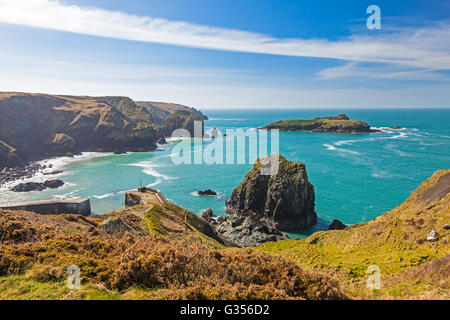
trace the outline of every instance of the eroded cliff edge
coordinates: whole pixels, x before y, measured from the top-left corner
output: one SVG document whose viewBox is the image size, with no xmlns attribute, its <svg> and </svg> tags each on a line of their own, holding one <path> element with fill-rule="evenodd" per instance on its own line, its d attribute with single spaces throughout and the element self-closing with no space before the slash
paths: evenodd
<svg viewBox="0 0 450 320">
<path fill-rule="evenodd" d="M 0 168 L 22 166 L 30 161 L 51 157 L 88 151 L 111 152 L 140 151 L 146 151 L 154 149 L 158 140 L 162 137 L 170 135 L 173 123 L 191 131 L 191 120 L 203 121 L 206 117 L 202 115 L 200 111 L 180 105 L 157 103 L 144 103 L 136 104 L 132 99 L 125 97 L 96 97 L 55 95 L 11 92 L 0 92 Z M 169 122 L 165 121 L 170 117 Z"/>
</svg>

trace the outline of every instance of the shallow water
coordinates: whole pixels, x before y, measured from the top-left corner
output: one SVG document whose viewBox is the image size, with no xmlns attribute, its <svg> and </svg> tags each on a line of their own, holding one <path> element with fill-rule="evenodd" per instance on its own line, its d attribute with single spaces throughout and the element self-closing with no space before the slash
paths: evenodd
<svg viewBox="0 0 450 320">
<path fill-rule="evenodd" d="M 310 182 L 315 186 L 316 208 L 320 222 L 311 229 L 291 234 L 296 237 L 302 237 L 315 231 L 326 228 L 332 219 L 338 219 L 347 224 L 361 223 L 380 215 L 404 201 L 419 184 L 437 170 L 450 168 L 450 109 L 434 110 L 338 110 L 345 113 L 352 119 L 360 119 L 375 127 L 383 127 L 384 133 L 356 134 L 342 134 L 299 132 L 280 132 L 280 153 L 290 160 L 305 162 Z M 56 176 L 37 176 L 33 181 L 57 178 L 64 180 L 67 184 L 60 189 L 22 194 L 9 192 L 5 188 L 0 191 L 0 203 L 70 197 L 90 197 L 93 211 L 98 214 L 124 207 L 124 191 L 136 188 L 139 184 L 152 186 L 161 190 L 169 200 L 198 214 L 205 208 L 212 208 L 216 215 L 224 214 L 225 201 L 253 165 L 247 164 L 217 164 L 213 165 L 193 164 L 174 165 L 171 150 L 179 143 L 190 145 L 190 141 L 180 141 L 164 146 L 153 152 L 118 155 L 89 153 L 73 158 L 50 159 L 55 168 L 64 168 L 64 173 Z M 210 110 L 205 113 L 212 119 L 205 122 L 206 129 L 216 127 L 221 130 L 240 128 L 245 129 L 258 128 L 276 120 L 292 118 L 309 118 L 328 115 L 336 115 L 336 110 Z M 200 197 L 195 192 L 210 188 L 220 193 L 214 197 Z M 404 130 L 389 130 L 387 126 L 402 126 Z M 202 151 L 197 146 L 191 152 Z"/>
</svg>

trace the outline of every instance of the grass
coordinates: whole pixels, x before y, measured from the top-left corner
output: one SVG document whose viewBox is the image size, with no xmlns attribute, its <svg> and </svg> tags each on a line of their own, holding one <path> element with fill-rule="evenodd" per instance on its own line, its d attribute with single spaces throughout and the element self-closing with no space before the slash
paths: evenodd
<svg viewBox="0 0 450 320">
<path fill-rule="evenodd" d="M 387 277 L 396 275 L 430 261 L 444 257 L 450 254 L 450 231 L 443 230 L 442 226 L 450 222 L 450 194 L 436 201 L 431 205 L 422 200 L 425 191 L 436 187 L 441 177 L 450 173 L 450 170 L 442 170 L 423 183 L 419 189 L 414 192 L 408 200 L 393 210 L 369 222 L 349 227 L 344 230 L 338 230 L 317 232 L 305 239 L 299 240 L 287 240 L 265 243 L 254 250 L 278 255 L 293 260 L 306 270 L 314 270 L 328 273 L 339 279 L 346 288 L 348 293 L 354 297 L 372 297 L 373 293 L 369 293 L 365 287 L 366 271 L 368 266 L 373 265 L 380 267 L 382 275 Z M 400 288 L 405 292 L 413 293 L 425 287 L 425 280 L 421 280 L 413 285 L 407 286 L 396 284 L 390 289 L 386 287 L 382 293 L 384 297 L 391 292 L 393 298 Z M 427 232 L 434 229 L 439 231 L 440 236 L 439 241 L 432 242 L 426 241 Z M 435 283 L 445 279 L 438 278 Z"/>
</svg>

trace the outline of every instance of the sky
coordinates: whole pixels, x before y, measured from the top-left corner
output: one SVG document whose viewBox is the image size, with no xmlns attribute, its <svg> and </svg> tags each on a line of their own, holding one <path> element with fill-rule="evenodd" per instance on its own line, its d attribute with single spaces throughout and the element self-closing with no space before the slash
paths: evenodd
<svg viewBox="0 0 450 320">
<path fill-rule="evenodd" d="M 11 91 L 100 96 L 107 95 L 128 96 L 135 100 L 161 101 L 179 103 L 203 109 L 218 108 L 450 108 L 450 2 L 433 0 L 355 1 L 233 0 L 90 0 L 0 0 L 0 91 Z M 372 15 L 366 11 L 370 5 L 378 5 L 381 13 L 381 29 L 368 29 L 365 21 Z"/>
</svg>

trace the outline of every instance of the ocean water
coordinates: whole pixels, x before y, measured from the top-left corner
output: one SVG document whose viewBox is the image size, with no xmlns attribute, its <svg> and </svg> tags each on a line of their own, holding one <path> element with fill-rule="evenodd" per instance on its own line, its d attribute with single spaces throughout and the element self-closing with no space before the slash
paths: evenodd
<svg viewBox="0 0 450 320">
<path fill-rule="evenodd" d="M 450 168 L 450 109 L 396 110 L 339 110 L 339 113 L 346 113 L 350 118 L 366 121 L 372 126 L 382 128 L 384 132 L 364 134 L 343 134 L 300 132 L 279 132 L 279 152 L 291 161 L 301 161 L 305 163 L 310 182 L 315 186 L 316 208 L 320 223 L 310 229 L 292 233 L 291 237 L 303 237 L 315 231 L 325 229 L 333 219 L 338 219 L 348 225 L 368 221 L 392 209 L 405 200 L 418 185 L 437 170 Z M 191 141 L 176 141 L 147 153 L 131 153 L 122 155 L 87 153 L 71 158 L 63 158 L 47 160 L 57 168 L 63 168 L 64 173 L 54 176 L 36 176 L 33 181 L 57 178 L 64 180 L 67 184 L 59 189 L 21 194 L 7 191 L 8 185 L 0 189 L 0 203 L 58 198 L 87 197 L 91 199 L 93 212 L 97 214 L 123 208 L 124 192 L 136 188 L 141 184 L 151 186 L 162 191 L 169 200 L 198 214 L 204 209 L 211 207 L 216 215 L 225 215 L 225 201 L 251 168 L 252 164 L 173 164 L 172 149 L 180 144 L 191 145 Z M 209 110 L 205 112 L 211 119 L 205 122 L 205 129 L 217 128 L 223 132 L 227 129 L 253 130 L 280 119 L 299 118 L 310 118 L 337 114 L 336 110 Z M 195 192 L 209 188 L 219 192 L 217 197 L 200 197 Z M 201 148 L 193 147 L 192 152 L 200 152 L 209 146 L 206 142 Z M 402 126 L 403 130 L 390 130 L 388 126 Z"/>
</svg>

